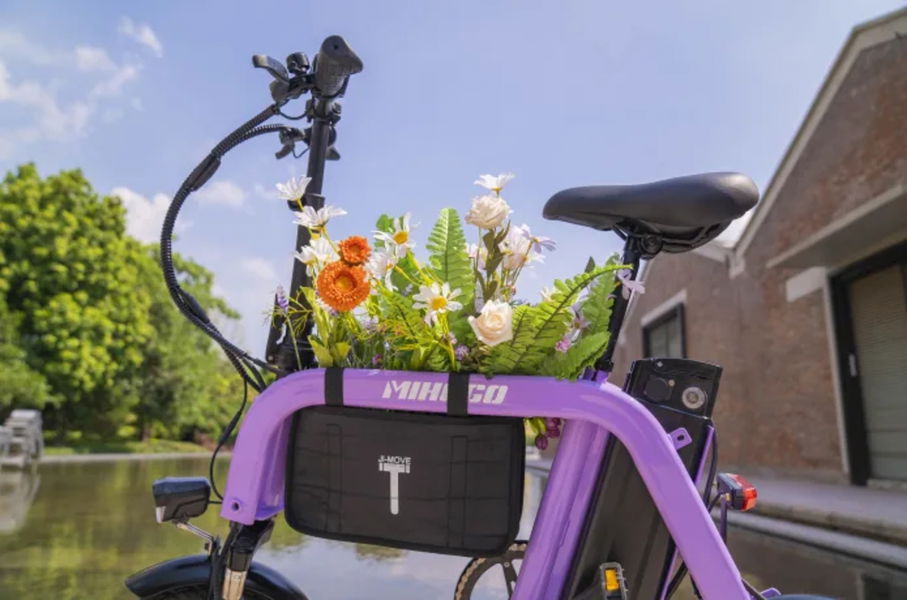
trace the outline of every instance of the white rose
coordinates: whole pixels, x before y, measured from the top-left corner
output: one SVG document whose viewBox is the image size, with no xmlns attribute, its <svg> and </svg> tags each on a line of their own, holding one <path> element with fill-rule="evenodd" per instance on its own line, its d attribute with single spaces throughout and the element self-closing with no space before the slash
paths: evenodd
<svg viewBox="0 0 907 600">
<path fill-rule="evenodd" d="M 511 209 L 504 199 L 494 195 L 487 195 L 473 198 L 472 208 L 467 213 L 465 217 L 466 222 L 477 226 L 483 229 L 492 229 L 500 225 L 507 217 L 511 213 Z"/>
<path fill-rule="evenodd" d="M 488 346 L 492 346 L 509 341 L 513 338 L 512 323 L 512 307 L 506 302 L 492 300 L 485 303 L 478 317 L 469 316 L 468 320 L 471 327 L 479 340 Z"/>
</svg>

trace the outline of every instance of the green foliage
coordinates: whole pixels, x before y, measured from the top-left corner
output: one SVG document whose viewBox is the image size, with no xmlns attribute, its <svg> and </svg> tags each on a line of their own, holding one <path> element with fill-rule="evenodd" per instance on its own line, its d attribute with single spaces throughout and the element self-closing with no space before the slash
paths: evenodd
<svg viewBox="0 0 907 600">
<path fill-rule="evenodd" d="M 485 366 L 491 373 L 538 374 L 543 364 L 552 358 L 556 345 L 570 329 L 574 318 L 572 307 L 583 291 L 599 277 L 608 272 L 611 267 L 599 267 L 564 281 L 558 280 L 554 281 L 554 290 L 547 299 L 534 306 L 518 306 L 514 311 L 513 327 L 514 335 L 512 340 L 494 347 Z M 568 370 L 564 372 L 556 371 L 549 373 L 561 377 L 572 377 L 572 371 Z"/>
<path fill-rule="evenodd" d="M 444 361 L 443 354 L 437 344 L 436 335 L 414 307 L 411 298 L 403 295 L 386 292 L 381 296 L 380 309 L 382 316 L 382 329 L 390 347 L 383 359 L 384 367 L 412 370 L 433 370 L 440 371 L 449 370 L 450 363 Z"/>
<path fill-rule="evenodd" d="M 449 282 L 451 289 L 459 289 L 461 293 L 457 300 L 461 302 L 468 308 L 472 305 L 474 292 L 475 276 L 471 261 L 466 250 L 466 239 L 456 210 L 449 208 L 444 208 L 441 213 L 428 239 L 427 248 L 430 253 L 430 263 L 440 281 Z"/>
<path fill-rule="evenodd" d="M 613 254 L 606 262 L 606 266 L 609 270 L 601 275 L 589 289 L 589 293 L 583 301 L 581 311 L 588 324 L 588 330 L 595 332 L 606 332 L 611 314 L 613 302 L 613 295 L 616 285 L 616 279 L 615 275 L 619 265 L 617 254 Z M 595 268 L 593 263 L 591 269 Z"/>
<path fill-rule="evenodd" d="M 5 299 L 0 294 L 0 410 L 23 406 L 33 406 L 42 408 L 53 399 L 46 381 L 42 375 L 28 366 L 25 352 L 19 345 L 15 320 L 6 307 Z"/>
<path fill-rule="evenodd" d="M 493 347 L 484 365 L 490 373 L 508 374 L 518 372 L 520 365 L 520 360 L 530 352 L 537 330 L 534 313 L 529 305 L 519 305 L 514 308 L 512 324 L 513 336 L 512 340 Z"/>
<path fill-rule="evenodd" d="M 604 350 L 609 338 L 608 332 L 598 332 L 590 335 L 580 337 L 566 352 L 560 353 L 556 352 L 553 356 L 542 364 L 540 374 L 554 376 L 574 380 L 580 376 L 586 368 L 591 366 Z"/>
<path fill-rule="evenodd" d="M 142 348 L 143 358 L 142 368 L 134 374 L 138 400 L 133 412 L 135 420 L 129 419 L 126 434 L 139 433 L 144 440 L 150 437 L 181 438 L 196 433 L 212 435 L 224 426 L 231 416 L 233 406 L 238 403 L 242 391 L 240 382 L 233 371 L 207 337 L 194 327 L 189 326 L 173 305 L 161 277 L 156 245 L 145 248 L 145 260 L 135 263 L 152 304 L 148 314 L 155 331 L 153 338 Z M 228 319 L 238 316 L 224 301 L 211 293 L 213 278 L 211 273 L 199 265 L 176 255 L 174 262 L 180 284 L 194 296 L 208 313 L 218 319 Z"/>
<path fill-rule="evenodd" d="M 105 439 L 156 435 L 187 437 L 196 432 L 212 432 L 230 416 L 223 404 L 236 404 L 238 393 L 224 363 L 202 332 L 187 326 L 171 303 L 155 258 L 156 251 L 125 234 L 125 211 L 119 199 L 99 196 L 79 171 L 67 171 L 42 179 L 33 165 L 25 165 L 6 175 L 0 187 L 0 405 L 44 407 L 46 428 L 57 431 L 57 436 Z M 212 274 L 191 261 L 175 257 L 181 283 L 217 318 L 234 318 L 237 314 L 211 293 Z"/>
</svg>

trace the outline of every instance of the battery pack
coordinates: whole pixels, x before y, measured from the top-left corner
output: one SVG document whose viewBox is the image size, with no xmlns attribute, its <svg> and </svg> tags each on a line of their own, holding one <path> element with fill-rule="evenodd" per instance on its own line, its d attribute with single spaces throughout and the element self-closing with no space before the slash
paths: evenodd
<svg viewBox="0 0 907 600">
<path fill-rule="evenodd" d="M 604 563 L 618 563 L 622 569 L 629 597 L 642 600 L 658 600 L 666 586 L 675 554 L 675 545 L 645 485 L 625 447 L 611 435 L 606 448 L 573 566 L 561 600 L 577 600 L 591 588 L 598 586 L 599 568 Z M 686 359 L 652 359 L 634 361 L 623 389 L 651 411 L 668 433 L 684 428 L 691 440 L 677 450 L 692 479 L 697 480 L 705 464 L 713 429 L 711 418 L 721 373 L 720 367 Z"/>
</svg>

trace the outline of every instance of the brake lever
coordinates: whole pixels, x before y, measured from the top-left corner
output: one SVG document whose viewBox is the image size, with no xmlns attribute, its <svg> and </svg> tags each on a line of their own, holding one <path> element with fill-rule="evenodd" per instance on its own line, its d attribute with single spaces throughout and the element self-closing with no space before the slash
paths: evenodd
<svg viewBox="0 0 907 600">
<path fill-rule="evenodd" d="M 254 67 L 264 69 L 275 79 L 288 85 L 290 77 L 286 67 L 280 62 L 272 57 L 262 54 L 258 54 L 252 56 L 252 63 Z"/>
<path fill-rule="evenodd" d="M 280 159 L 285 157 L 295 150 L 295 144 L 300 141 L 308 144 L 311 136 L 311 129 L 300 130 L 299 128 L 288 127 L 279 132 L 279 139 L 282 146 L 281 150 L 275 153 L 275 158 Z"/>
</svg>

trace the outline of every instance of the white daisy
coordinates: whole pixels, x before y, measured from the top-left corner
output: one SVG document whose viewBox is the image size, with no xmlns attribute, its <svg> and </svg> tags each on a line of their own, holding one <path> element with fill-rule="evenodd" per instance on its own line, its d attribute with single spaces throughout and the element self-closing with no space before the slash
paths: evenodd
<svg viewBox="0 0 907 600">
<path fill-rule="evenodd" d="M 411 225 L 410 221 L 411 217 L 410 213 L 407 213 L 401 217 L 393 219 L 393 231 L 389 233 L 380 231 L 375 232 L 375 238 L 384 242 L 387 248 L 393 252 L 398 257 L 403 257 L 415 245 L 411 237 Z"/>
<path fill-rule="evenodd" d="M 512 173 L 502 173 L 497 175 L 484 174 L 479 176 L 479 178 L 474 183 L 499 194 L 505 185 L 516 176 Z"/>
<path fill-rule="evenodd" d="M 338 260 L 339 256 L 334 248 L 326 238 L 322 237 L 318 237 L 312 241 L 309 245 L 303 247 L 300 251 L 295 254 L 296 259 L 306 265 L 306 271 L 311 276 L 315 275 L 325 264 Z"/>
<path fill-rule="evenodd" d="M 436 323 L 439 315 L 447 312 L 461 310 L 462 304 L 454 300 L 460 293 L 459 289 L 451 290 L 449 284 L 445 282 L 444 284 L 432 283 L 430 287 L 422 285 L 418 294 L 413 296 L 414 302 L 414 308 L 423 309 L 427 309 L 427 313 L 425 317 L 425 321 L 430 324 Z"/>
<path fill-rule="evenodd" d="M 303 176 L 297 179 L 292 177 L 285 183 L 280 183 L 276 184 L 279 198 L 289 201 L 299 201 L 305 193 L 307 187 L 311 181 L 310 177 Z"/>
<path fill-rule="evenodd" d="M 302 212 L 296 212 L 296 217 L 295 224 L 304 226 L 311 229 L 320 230 L 326 225 L 331 218 L 339 216 L 346 215 L 348 211 L 329 205 L 327 205 L 317 210 L 310 206 L 304 206 Z"/>
<path fill-rule="evenodd" d="M 376 281 L 382 281 L 387 288 L 391 290 L 395 289 L 392 283 L 391 276 L 396 265 L 399 259 L 396 255 L 386 250 L 378 249 L 372 253 L 365 265 L 366 272 Z"/>
</svg>

